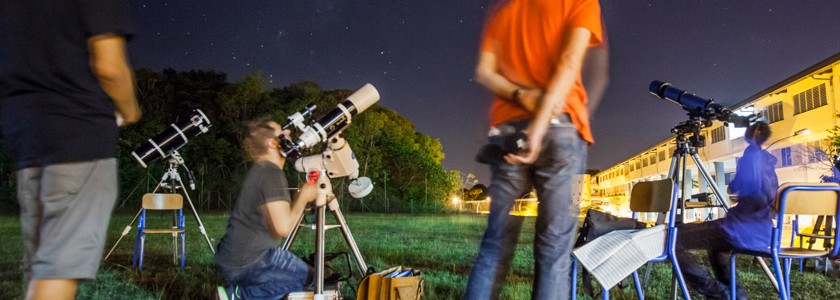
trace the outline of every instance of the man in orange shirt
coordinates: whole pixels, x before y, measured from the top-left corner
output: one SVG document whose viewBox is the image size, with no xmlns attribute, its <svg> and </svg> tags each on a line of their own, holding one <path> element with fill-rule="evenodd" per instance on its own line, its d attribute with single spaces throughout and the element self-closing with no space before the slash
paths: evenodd
<svg viewBox="0 0 840 300">
<path fill-rule="evenodd" d="M 590 130 L 586 95 L 581 80 L 581 68 L 587 48 L 601 43 L 602 31 L 598 0 L 502 0 L 486 24 L 475 79 L 496 96 L 490 110 L 490 144 L 502 144 L 504 134 L 524 130 L 527 134 L 527 145 L 523 151 L 505 155 L 504 161 L 491 165 L 492 183 L 490 187 L 491 205 L 487 229 L 482 240 L 478 257 L 469 278 L 464 299 L 494 299 L 500 296 L 501 286 L 508 271 L 521 226 L 521 218 L 510 216 L 509 212 L 516 199 L 534 186 L 537 190 L 539 201 L 534 243 L 535 275 L 532 294 L 534 299 L 568 299 L 570 287 L 570 258 L 579 210 L 579 203 L 574 195 L 579 183 L 574 180 L 584 173 L 588 146 L 593 140 Z"/>
</svg>

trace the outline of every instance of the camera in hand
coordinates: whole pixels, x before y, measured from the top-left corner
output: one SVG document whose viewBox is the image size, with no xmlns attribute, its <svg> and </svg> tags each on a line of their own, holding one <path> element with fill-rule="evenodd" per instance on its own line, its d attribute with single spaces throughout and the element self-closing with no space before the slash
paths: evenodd
<svg viewBox="0 0 840 300">
<path fill-rule="evenodd" d="M 504 156 L 508 154 L 514 154 L 519 153 L 527 149 L 527 135 L 522 131 L 516 131 L 511 133 L 505 134 L 498 137 L 500 140 L 496 143 L 490 143 L 483 146 L 479 151 L 475 159 L 480 163 L 496 165 L 505 163 Z"/>
</svg>

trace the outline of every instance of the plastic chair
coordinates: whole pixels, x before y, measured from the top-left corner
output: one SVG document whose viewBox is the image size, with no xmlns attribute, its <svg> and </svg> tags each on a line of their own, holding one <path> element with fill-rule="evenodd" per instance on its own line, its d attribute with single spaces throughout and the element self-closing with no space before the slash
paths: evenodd
<svg viewBox="0 0 840 300">
<path fill-rule="evenodd" d="M 158 194 L 146 193 L 142 199 L 142 207 L 138 222 L 138 229 L 132 261 L 132 265 L 137 265 L 141 271 L 143 267 L 143 262 L 145 239 L 145 234 L 171 234 L 173 242 L 173 261 L 177 264 L 178 257 L 180 256 L 180 265 L 183 270 L 185 266 L 185 219 L 183 213 L 183 197 L 179 194 Z M 146 228 L 146 210 L 171 210 L 175 216 L 172 227 L 168 228 L 154 229 Z M 180 243 L 178 243 L 178 237 L 180 237 Z"/>
<path fill-rule="evenodd" d="M 779 291 L 780 299 L 786 300 L 790 299 L 790 267 L 792 259 L 830 257 L 837 256 L 840 250 L 837 245 L 839 229 L 835 226 L 832 245 L 831 249 L 821 250 L 814 250 L 803 247 L 782 247 L 781 239 L 785 215 L 828 215 L 837 216 L 840 212 L 840 185 L 833 183 L 785 183 L 779 188 L 775 202 L 775 208 L 778 212 L 776 218 L 776 224 L 771 233 L 771 239 L 770 252 L 739 249 L 734 250 L 730 259 L 730 271 L 731 275 L 730 290 L 732 299 L 735 300 L 735 285 L 737 281 L 736 275 L 735 260 L 737 254 L 768 257 L 772 259 L 775 277 L 779 284 Z"/>
<path fill-rule="evenodd" d="M 638 213 L 648 212 L 667 213 L 668 221 L 667 225 L 666 244 L 663 253 L 648 262 L 655 262 L 670 261 L 672 266 L 673 271 L 683 295 L 684 299 L 691 299 L 679 265 L 676 261 L 675 251 L 677 234 L 676 221 L 676 214 L 677 188 L 671 178 L 654 181 L 642 182 L 635 184 L 631 192 L 630 203 L 630 208 L 633 213 L 634 220 Z M 571 287 L 572 299 L 576 299 L 577 289 L 577 269 L 578 261 L 572 253 L 572 282 Z M 639 299 L 644 299 L 644 295 L 637 271 L 633 271 L 632 275 Z M 608 299 L 610 298 L 608 289 L 602 289 L 602 299 Z"/>
</svg>

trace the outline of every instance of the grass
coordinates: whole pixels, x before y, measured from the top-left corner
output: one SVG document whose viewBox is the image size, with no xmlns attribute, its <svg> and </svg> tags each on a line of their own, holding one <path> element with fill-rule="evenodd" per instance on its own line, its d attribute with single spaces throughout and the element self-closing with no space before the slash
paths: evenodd
<svg viewBox="0 0 840 300">
<path fill-rule="evenodd" d="M 413 215 L 349 214 L 346 219 L 367 264 L 379 270 L 396 265 L 403 265 L 421 269 L 426 283 L 424 298 L 429 299 L 460 299 L 485 226 L 486 217 L 473 215 Z M 195 220 L 188 216 L 187 269 L 181 270 L 172 264 L 171 246 L 168 236 L 160 235 L 147 236 L 145 269 L 139 272 L 130 262 L 134 239 L 133 232 L 125 237 L 109 260 L 102 263 L 97 280 L 81 284 L 78 299 L 215 299 L 214 288 L 222 282 L 213 265 L 213 259 L 205 240 L 198 231 Z M 0 233 L 4 238 L 0 253 L 0 299 L 21 299 L 24 288 L 20 264 L 22 246 L 18 217 L 2 216 L 0 220 Z M 527 218 L 501 299 L 529 299 L 534 262 L 532 256 L 533 218 Z M 840 299 L 840 284 L 837 271 L 826 274 L 814 272 L 812 260 L 810 270 L 792 275 L 793 299 Z M 773 288 L 758 268 L 745 257 L 739 261 L 739 279 L 753 299 L 776 299 Z M 667 263 L 658 263 L 653 270 L 650 283 L 645 290 L 647 299 L 666 299 L 669 293 L 671 273 Z M 223 233 L 227 223 L 227 215 L 220 213 L 202 213 L 201 217 L 214 244 Z M 133 215 L 116 214 L 112 219 L 105 251 L 111 247 Z M 303 228 L 292 250 L 300 256 L 308 255 L 313 249 L 314 233 Z M 334 230 L 327 232 L 327 251 L 347 251 L 340 233 Z M 636 299 L 632 288 L 611 290 L 614 299 Z M 165 215 L 150 217 L 151 222 L 164 224 L 168 219 Z M 343 292 L 347 298 L 354 299 L 354 291 L 346 284 Z M 336 269 L 343 270 L 344 264 L 333 263 Z M 350 283 L 355 285 L 359 279 L 355 278 Z"/>
</svg>

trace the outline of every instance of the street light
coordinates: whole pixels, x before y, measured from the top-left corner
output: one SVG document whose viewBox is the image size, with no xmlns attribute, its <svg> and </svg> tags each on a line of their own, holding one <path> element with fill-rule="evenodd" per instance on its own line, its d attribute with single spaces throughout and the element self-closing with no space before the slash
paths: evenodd
<svg viewBox="0 0 840 300">
<path fill-rule="evenodd" d="M 807 128 L 802 128 L 804 129 L 797 130 L 794 134 L 777 140 L 771 143 L 771 144 L 764 148 L 764 150 L 767 150 L 774 145 L 779 142 L 788 139 L 798 136 L 806 135 L 810 134 L 810 130 Z"/>
</svg>

